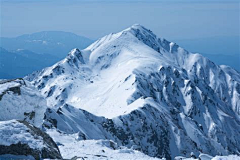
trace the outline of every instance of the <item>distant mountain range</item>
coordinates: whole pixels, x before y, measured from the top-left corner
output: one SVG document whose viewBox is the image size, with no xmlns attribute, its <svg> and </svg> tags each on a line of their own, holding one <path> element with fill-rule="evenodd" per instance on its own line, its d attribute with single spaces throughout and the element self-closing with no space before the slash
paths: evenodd
<svg viewBox="0 0 240 160">
<path fill-rule="evenodd" d="M 67 32 L 55 31 L 45 31 L 31 34 L 27 34 L 14 38 L 9 38 L 1 37 L 0 42 L 0 79 L 10 78 L 14 78 L 23 77 L 33 72 L 33 71 L 40 70 L 53 64 L 65 57 L 68 52 L 73 48 L 78 47 L 83 49 L 87 46 L 92 43 L 92 40 L 72 33 Z"/>
<path fill-rule="evenodd" d="M 28 74 L 32 73 L 33 71 L 40 70 L 45 67 L 49 66 L 53 64 L 59 60 L 59 58 L 55 56 L 48 54 L 38 54 L 28 50 L 17 50 L 13 52 L 8 51 L 3 48 L 0 47 L 0 78 L 6 79 L 10 79 L 19 77 L 23 77 Z"/>
<path fill-rule="evenodd" d="M 46 54 L 50 54 L 60 58 L 64 58 L 69 51 L 70 50 L 77 47 L 82 49 L 86 47 L 91 43 L 93 42 L 93 41 L 85 37 L 74 34 L 69 32 L 55 31 L 42 31 L 44 32 L 39 32 L 31 34 L 24 34 L 24 35 L 13 38 L 9 38 L 1 37 L 0 44 L 1 47 L 7 49 L 5 50 L 14 51 L 20 49 L 30 50 L 30 51 L 38 53 Z"/>
</svg>

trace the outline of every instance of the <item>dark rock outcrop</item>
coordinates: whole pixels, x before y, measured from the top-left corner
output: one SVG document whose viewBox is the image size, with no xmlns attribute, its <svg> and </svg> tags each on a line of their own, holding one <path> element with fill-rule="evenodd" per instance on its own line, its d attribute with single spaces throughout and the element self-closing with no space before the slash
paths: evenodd
<svg viewBox="0 0 240 160">
<path fill-rule="evenodd" d="M 0 139 L 2 138 L 3 142 L 0 140 L 0 155 L 4 155 L 8 154 L 13 155 L 22 155 L 29 156 L 29 155 L 35 158 L 36 160 L 41 159 L 47 158 L 54 159 L 62 159 L 60 152 L 57 145 L 56 144 L 49 135 L 42 131 L 38 128 L 32 125 L 25 121 L 19 121 L 14 120 L 10 121 L 3 121 L 0 123 L 1 133 Z M 8 134 L 9 138 L 10 139 L 6 141 L 9 143 L 11 142 L 11 137 L 18 137 L 17 135 L 13 135 L 17 133 L 18 132 L 3 132 L 4 128 L 7 128 L 12 130 L 16 129 L 17 130 L 21 130 L 21 137 L 22 139 L 22 135 L 26 135 L 22 132 L 30 133 L 30 135 L 35 139 L 30 142 L 28 142 L 32 144 L 25 143 L 27 142 L 19 139 L 16 139 L 17 143 L 13 143 L 9 145 L 4 144 L 4 134 Z M 41 146 L 33 147 L 33 144 L 37 144 L 38 143 L 42 143 L 42 148 Z M 9 128 L 10 125 L 10 127 L 14 126 L 16 128 Z M 16 123 L 14 125 L 10 124 L 12 123 Z M 38 142 L 33 142 L 36 140 Z M 25 130 L 23 129 L 25 126 Z M 28 138 L 30 137 L 25 137 Z"/>
</svg>

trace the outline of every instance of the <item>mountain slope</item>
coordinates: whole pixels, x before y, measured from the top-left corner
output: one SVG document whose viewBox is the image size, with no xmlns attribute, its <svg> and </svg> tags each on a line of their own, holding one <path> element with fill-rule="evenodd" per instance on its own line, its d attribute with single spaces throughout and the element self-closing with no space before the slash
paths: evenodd
<svg viewBox="0 0 240 160">
<path fill-rule="evenodd" d="M 84 139 L 110 139 L 129 148 L 134 147 L 147 155 L 170 159 L 178 155 L 187 156 L 192 152 L 196 154 L 205 153 L 215 155 L 240 154 L 240 148 L 240 116 L 240 73 L 226 66 L 219 66 L 200 55 L 188 52 L 174 43 L 161 38 L 157 38 L 151 31 L 139 25 L 135 25 L 121 32 L 105 36 L 83 50 L 73 49 L 66 58 L 52 66 L 25 78 L 34 84 L 46 98 L 48 106 L 51 106 L 46 113 L 44 127 L 48 129 L 56 129 L 61 132 L 69 134 L 79 134 Z"/>
</svg>

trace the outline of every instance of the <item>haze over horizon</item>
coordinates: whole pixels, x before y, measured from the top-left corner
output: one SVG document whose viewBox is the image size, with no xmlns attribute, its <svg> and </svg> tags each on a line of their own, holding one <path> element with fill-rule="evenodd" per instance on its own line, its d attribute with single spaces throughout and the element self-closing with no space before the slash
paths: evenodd
<svg viewBox="0 0 240 160">
<path fill-rule="evenodd" d="M 194 39 L 221 36 L 239 36 L 239 1 L 216 1 L 196 1 L 192 2 L 187 0 L 181 1 L 154 1 L 156 0 L 144 1 L 135 0 L 127 1 L 109 1 L 107 0 L 99 2 L 94 0 L 88 1 L 83 0 L 65 1 L 67 0 L 54 1 L 46 0 L 41 2 L 33 0 L 13 0 L 11 1 L 1 0 L 1 31 L 0 33 L 2 37 L 15 37 L 24 34 L 28 34 L 41 31 L 63 31 L 70 32 L 93 39 L 99 38 L 111 32 L 117 32 L 136 23 L 140 24 L 149 28 L 160 37 L 172 40 L 177 39 Z"/>
</svg>

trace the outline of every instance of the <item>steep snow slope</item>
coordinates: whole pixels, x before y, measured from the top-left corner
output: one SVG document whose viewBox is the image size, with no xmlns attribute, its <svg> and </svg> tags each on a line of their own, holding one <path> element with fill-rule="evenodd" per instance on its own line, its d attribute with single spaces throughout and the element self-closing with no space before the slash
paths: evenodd
<svg viewBox="0 0 240 160">
<path fill-rule="evenodd" d="M 38 90 L 27 81 L 26 81 L 22 79 L 16 79 L 14 80 L 1 80 L 0 83 L 0 121 L 4 121 L 13 119 L 24 120 L 29 122 L 33 124 L 38 127 L 42 126 L 44 114 L 46 110 L 47 106 L 46 101 L 40 94 Z"/>
<path fill-rule="evenodd" d="M 216 65 L 212 62 L 198 54 L 192 54 L 175 44 L 164 39 L 159 39 L 149 30 L 139 25 L 135 25 L 121 32 L 103 37 L 82 51 L 76 49 L 72 50 L 66 58 L 52 66 L 26 78 L 36 86 L 47 99 L 47 104 L 53 108 L 47 110 L 44 124 L 45 128 L 56 128 L 62 132 L 72 134 L 77 133 L 82 135 L 82 139 L 110 139 L 121 145 L 129 147 L 135 146 L 139 150 L 151 156 L 171 158 L 180 155 L 186 156 L 193 152 L 197 155 L 202 152 L 212 155 L 240 154 L 240 148 L 240 118 L 240 74 L 229 67 Z"/>
</svg>

